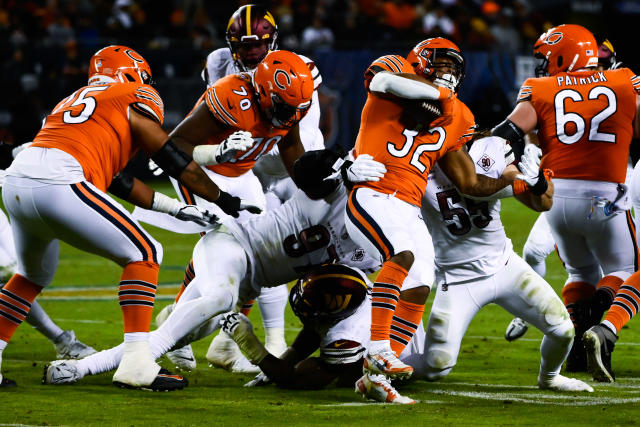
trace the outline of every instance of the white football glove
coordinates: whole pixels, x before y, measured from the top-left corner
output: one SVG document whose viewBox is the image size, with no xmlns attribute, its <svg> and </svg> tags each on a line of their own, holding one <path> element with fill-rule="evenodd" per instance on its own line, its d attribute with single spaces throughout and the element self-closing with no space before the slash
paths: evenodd
<svg viewBox="0 0 640 427">
<path fill-rule="evenodd" d="M 194 205 L 188 205 L 184 203 L 155 191 L 151 209 L 155 211 L 166 213 L 179 219 L 185 221 L 192 221 L 202 226 L 217 225 L 218 217 L 204 208 Z"/>
<path fill-rule="evenodd" d="M 540 170 L 540 158 L 536 149 L 535 151 L 536 146 L 530 144 L 525 149 L 525 151 L 518 166 L 521 173 L 516 176 L 516 178 L 525 182 L 532 188 L 537 183 L 539 179 L 545 179 Z M 529 147 L 535 147 L 534 149 L 526 149 Z"/>
<path fill-rule="evenodd" d="M 362 154 L 353 161 L 340 159 L 333 165 L 334 173 L 323 179 L 326 180 L 335 179 L 342 175 L 347 180 L 352 183 L 365 182 L 373 182 L 378 181 L 383 177 L 386 172 L 386 168 L 383 163 L 373 160 L 372 156 L 368 154 Z"/>
<path fill-rule="evenodd" d="M 256 336 L 253 331 L 253 326 L 250 321 L 245 315 L 240 313 L 231 312 L 223 315 L 220 320 L 221 329 L 232 337 L 240 349 L 245 353 L 247 357 L 253 364 L 258 365 L 269 353 L 264 346 Z"/>
<path fill-rule="evenodd" d="M 271 383 L 271 380 L 262 372 L 260 372 L 255 378 L 244 385 L 244 387 L 254 387 L 267 385 Z"/>
<path fill-rule="evenodd" d="M 237 152 L 245 151 L 252 147 L 254 142 L 250 132 L 244 131 L 236 131 L 218 145 L 199 145 L 194 148 L 193 153 L 193 159 L 198 165 L 205 166 L 219 164 L 233 159 Z"/>
<path fill-rule="evenodd" d="M 155 176 L 159 176 L 164 172 L 161 167 L 157 165 L 153 159 L 149 159 L 148 164 L 148 168 L 151 173 Z"/>
</svg>

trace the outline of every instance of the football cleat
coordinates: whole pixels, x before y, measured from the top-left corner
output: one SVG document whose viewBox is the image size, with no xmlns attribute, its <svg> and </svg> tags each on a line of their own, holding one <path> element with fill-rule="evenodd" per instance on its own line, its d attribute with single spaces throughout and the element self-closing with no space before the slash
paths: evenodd
<svg viewBox="0 0 640 427">
<path fill-rule="evenodd" d="M 44 371 L 42 381 L 43 384 L 61 385 L 62 384 L 71 384 L 76 382 L 83 377 L 77 370 L 77 360 L 56 360 L 44 366 Z"/>
<path fill-rule="evenodd" d="M 408 397 L 400 395 L 397 391 L 391 384 L 388 378 L 383 375 L 365 373 L 356 383 L 355 392 L 361 394 L 364 398 L 384 403 L 407 404 L 415 404 L 416 401 Z"/>
<path fill-rule="evenodd" d="M 13 380 L 7 378 L 0 375 L 0 388 L 4 388 L 15 387 L 17 386 L 17 383 Z"/>
<path fill-rule="evenodd" d="M 260 368 L 250 362 L 242 353 L 233 339 L 226 333 L 221 331 L 212 341 L 206 354 L 206 358 L 212 367 L 219 367 L 234 373 L 249 373 L 256 374 L 260 372 Z"/>
<path fill-rule="evenodd" d="M 81 359 L 89 355 L 96 353 L 96 350 L 92 347 L 87 345 L 76 339 L 74 331 L 68 330 L 59 335 L 53 342 L 54 346 L 56 350 L 58 359 Z"/>
<path fill-rule="evenodd" d="M 563 376 L 559 374 L 549 379 L 542 380 L 539 376 L 538 383 L 538 387 L 543 390 L 550 390 L 564 392 L 592 392 L 594 391 L 592 387 L 586 383 L 580 380 Z"/>
<path fill-rule="evenodd" d="M 528 330 L 528 325 L 525 321 L 517 317 L 512 319 L 507 328 L 505 334 L 505 339 L 510 342 L 518 339 L 522 337 Z"/>
<path fill-rule="evenodd" d="M 374 374 L 381 374 L 394 379 L 407 379 L 412 375 L 413 369 L 411 366 L 407 365 L 400 360 L 390 348 L 387 348 L 377 353 L 370 353 L 364 358 L 363 367 L 364 371 Z"/>
<path fill-rule="evenodd" d="M 166 306 L 157 314 L 155 319 L 156 327 L 160 327 L 166 320 L 173 310 L 175 306 L 175 302 Z"/>
<path fill-rule="evenodd" d="M 602 325 L 596 325 L 587 330 L 582 337 L 583 342 L 586 350 L 588 371 L 592 374 L 594 380 L 600 382 L 615 382 L 615 375 L 611 367 L 611 354 L 614 349 L 615 343 L 618 338 L 610 329 Z"/>
<path fill-rule="evenodd" d="M 188 384 L 188 380 L 181 376 L 175 375 L 163 368 L 161 368 L 156 377 L 150 385 L 139 385 L 137 386 L 113 380 L 114 385 L 122 388 L 146 390 L 149 391 L 161 391 L 165 392 L 184 389 Z"/>
<path fill-rule="evenodd" d="M 177 369 L 189 372 L 194 370 L 197 366 L 196 361 L 191 345 L 188 345 L 166 353 L 167 358 L 175 365 Z"/>
<path fill-rule="evenodd" d="M 134 342 L 125 342 L 123 355 L 118 367 L 113 377 L 114 384 L 122 387 L 135 388 L 139 388 L 151 385 L 155 380 L 159 373 L 161 368 L 155 361 L 152 355 L 148 341 L 136 341 Z"/>
</svg>

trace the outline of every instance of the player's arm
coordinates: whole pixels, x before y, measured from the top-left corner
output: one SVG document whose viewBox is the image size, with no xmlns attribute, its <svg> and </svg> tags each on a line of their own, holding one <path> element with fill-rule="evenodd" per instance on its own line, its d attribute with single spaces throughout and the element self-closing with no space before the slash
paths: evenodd
<svg viewBox="0 0 640 427">
<path fill-rule="evenodd" d="M 477 174 L 475 168 L 473 161 L 464 148 L 457 151 L 450 151 L 440 158 L 438 162 L 441 168 L 447 176 L 462 193 L 472 196 L 488 196 L 494 194 L 514 181 L 518 171 L 508 171 L 497 179 Z"/>
<path fill-rule="evenodd" d="M 526 191 L 518 194 L 514 194 L 515 198 L 526 206 L 533 210 L 540 212 L 547 211 L 551 209 L 553 202 L 553 196 L 554 190 L 553 183 L 550 177 L 547 180 L 547 190 L 541 195 L 535 195 L 530 191 Z"/>
<path fill-rule="evenodd" d="M 213 117 L 205 102 L 200 102 L 189 115 L 179 123 L 169 135 L 174 141 L 176 145 L 188 154 L 192 156 L 194 147 L 206 143 L 209 137 L 227 131 L 228 127 Z"/>
<path fill-rule="evenodd" d="M 400 98 L 417 100 L 421 99 L 436 100 L 448 99 L 453 97 L 453 92 L 447 88 L 438 86 L 432 83 L 420 76 L 409 73 L 394 73 L 386 71 L 379 71 L 373 77 L 369 85 L 369 90 L 377 95 L 391 95 Z"/>
<path fill-rule="evenodd" d="M 282 139 L 278 144 L 280 156 L 285 167 L 289 175 L 293 177 L 293 164 L 304 152 L 304 148 L 301 141 L 299 124 L 296 124 Z"/>
<path fill-rule="evenodd" d="M 501 137 L 507 140 L 512 147 L 515 155 L 516 161 L 519 161 L 524 151 L 525 141 L 524 139 L 525 135 L 533 131 L 537 126 L 537 114 L 532 103 L 528 100 L 519 102 L 514 109 L 505 120 L 492 129 L 491 135 Z"/>
</svg>

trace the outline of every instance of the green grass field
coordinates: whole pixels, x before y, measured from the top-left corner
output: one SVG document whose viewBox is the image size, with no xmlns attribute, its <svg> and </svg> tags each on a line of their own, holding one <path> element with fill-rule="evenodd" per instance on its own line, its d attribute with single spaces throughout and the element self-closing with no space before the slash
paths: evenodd
<svg viewBox="0 0 640 427">
<path fill-rule="evenodd" d="M 496 306 L 488 306 L 474 319 L 463 342 L 458 364 L 447 378 L 437 383 L 412 382 L 400 390 L 420 402 L 410 407 L 377 404 L 364 401 L 350 389 L 329 388 L 321 391 L 287 391 L 271 386 L 254 389 L 242 387 L 253 376 L 232 374 L 207 366 L 204 357 L 210 338 L 193 344 L 199 365 L 196 371 L 187 375 L 191 383 L 185 390 L 171 393 L 155 393 L 118 389 L 111 384 L 111 374 L 88 377 L 71 386 L 45 386 L 40 383 L 44 364 L 55 357 L 53 346 L 41 335 L 25 323 L 19 328 L 3 355 L 3 373 L 18 382 L 18 387 L 0 391 L 0 425 L 353 425 L 532 425 L 636 425 L 640 411 L 640 373 L 636 353 L 640 340 L 635 322 L 622 332 L 614 354 L 614 367 L 619 381 L 608 386 L 591 382 L 596 391 L 591 394 L 561 394 L 538 390 L 536 386 L 541 335 L 537 330 L 530 330 L 524 338 L 509 344 L 502 336 L 511 316 Z M 120 268 L 113 263 L 62 245 L 59 269 L 54 283 L 38 298 L 42 305 L 63 329 L 74 329 L 78 338 L 98 349 L 108 348 L 121 342 L 122 322 L 116 294 Z M 164 245 L 164 261 L 160 274 L 160 287 L 155 313 L 169 303 L 177 289 L 197 237 L 173 234 L 149 226 L 150 232 Z M 536 215 L 511 199 L 503 202 L 503 221 L 519 253 Z M 566 276 L 556 256 L 548 258 L 548 279 L 559 292 Z M 301 325 L 287 308 L 287 339 L 290 343 Z M 250 315 L 261 334 L 257 305 Z M 167 360 L 162 358 L 161 364 L 172 370 Z M 587 374 L 578 374 L 578 379 L 589 380 Z M 168 186 L 160 186 L 169 195 Z"/>
</svg>

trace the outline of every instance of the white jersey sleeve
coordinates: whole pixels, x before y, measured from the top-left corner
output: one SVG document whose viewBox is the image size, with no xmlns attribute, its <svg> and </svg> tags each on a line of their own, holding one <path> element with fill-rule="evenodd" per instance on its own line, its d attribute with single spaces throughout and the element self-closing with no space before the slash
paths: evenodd
<svg viewBox="0 0 640 427">
<path fill-rule="evenodd" d="M 226 47 L 224 48 L 220 48 L 213 51 L 207 56 L 206 63 L 201 75 L 208 87 L 212 86 L 217 80 L 230 74 L 235 74 L 241 72 L 241 71 L 233 60 L 230 49 Z"/>
<path fill-rule="evenodd" d="M 365 250 L 357 245 L 348 235 L 344 221 L 344 211 L 346 207 L 347 195 L 345 188 L 341 185 L 334 193 L 325 199 L 315 200 L 310 199 L 299 189 L 291 199 L 276 209 L 239 224 L 235 221 L 227 219 L 223 222 L 241 243 L 251 258 L 253 279 L 252 283 L 255 288 L 276 286 L 296 279 L 309 268 L 325 263 L 335 261 L 358 268 L 370 274 L 379 267 L 379 263 L 367 255 Z"/>
<path fill-rule="evenodd" d="M 463 197 L 436 163 L 430 175 L 422 206 L 423 217 L 431 233 L 435 250 L 436 272 L 437 282 L 450 284 L 493 274 L 505 264 L 512 250 L 512 243 L 506 236 L 500 217 L 500 200 L 476 201 Z M 496 178 L 500 176 L 505 168 L 503 144 L 492 138 L 483 138 L 475 142 L 469 153 L 474 161 L 477 173 Z"/>
</svg>

